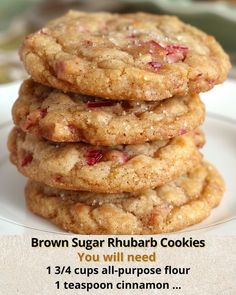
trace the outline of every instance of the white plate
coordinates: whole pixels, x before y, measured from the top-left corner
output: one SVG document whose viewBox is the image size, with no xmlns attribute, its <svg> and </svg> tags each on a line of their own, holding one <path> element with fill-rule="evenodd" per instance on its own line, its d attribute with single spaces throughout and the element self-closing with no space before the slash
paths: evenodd
<svg viewBox="0 0 236 295">
<path fill-rule="evenodd" d="M 187 231 L 204 230 L 224 233 L 227 227 L 227 233 L 236 233 L 235 227 L 236 211 L 236 183 L 235 178 L 236 156 L 236 108 L 233 108 L 235 104 L 235 99 L 233 93 L 236 93 L 236 83 L 232 81 L 228 81 L 223 85 L 215 87 L 215 89 L 204 95 L 204 100 L 208 107 L 214 113 L 208 113 L 204 126 L 204 130 L 206 134 L 207 143 L 203 150 L 206 159 L 215 164 L 225 178 L 227 189 L 226 193 L 220 206 L 214 210 L 209 218 L 203 222 L 187 229 Z M 10 109 L 15 97 L 17 96 L 18 83 L 0 87 L 1 100 L 0 101 L 0 133 L 1 137 L 0 148 L 1 152 L 0 159 L 0 233 L 21 233 L 33 230 L 62 233 L 58 228 L 54 226 L 49 222 L 32 214 L 27 209 L 24 202 L 24 186 L 26 181 L 24 177 L 19 174 L 14 166 L 9 162 L 7 149 L 6 147 L 7 135 L 12 126 L 10 115 Z"/>
</svg>

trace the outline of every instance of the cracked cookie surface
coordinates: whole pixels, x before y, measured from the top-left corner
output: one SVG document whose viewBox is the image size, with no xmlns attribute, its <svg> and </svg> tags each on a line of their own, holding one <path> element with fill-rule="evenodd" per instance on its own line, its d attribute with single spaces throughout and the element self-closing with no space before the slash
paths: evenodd
<svg viewBox="0 0 236 295">
<path fill-rule="evenodd" d="M 141 100 L 153 101 L 165 99 L 177 95 L 184 95 L 188 93 L 197 93 L 211 89 L 215 85 L 225 80 L 230 67 L 229 58 L 214 38 L 189 25 L 185 24 L 175 17 L 171 16 L 161 16 L 143 13 L 126 14 L 96 13 L 87 13 L 75 11 L 71 11 L 65 15 L 53 21 L 39 31 L 26 37 L 20 50 L 20 55 L 26 69 L 35 81 L 68 92 L 75 92 L 109 99 L 122 100 Z"/>
<path fill-rule="evenodd" d="M 58 90 L 47 87 L 37 83 L 32 80 L 26 80 L 21 87 L 19 97 L 13 107 L 12 113 L 15 124 L 21 128 L 25 132 L 46 138 L 52 141 L 65 142 L 76 142 L 81 141 L 96 145 L 138 144 L 148 141 L 168 139 L 191 131 L 201 124 L 204 120 L 205 114 L 204 106 L 198 95 L 179 97 L 174 97 L 160 102 L 130 101 L 120 101 L 102 100 L 99 98 L 70 93 L 65 94 Z"/>
<path fill-rule="evenodd" d="M 31 211 L 47 219 L 53 223 L 68 231 L 80 234 L 150 234 L 170 232 L 179 230 L 200 222 L 209 216 L 211 210 L 219 204 L 224 192 L 224 182 L 222 178 L 214 167 L 208 163 L 205 162 L 185 175 L 178 178 L 174 181 L 170 182 L 155 189 L 149 189 L 136 193 L 106 194 L 100 194 L 85 192 L 78 192 L 55 189 L 33 181 L 28 182 L 25 192 L 27 205 Z"/>
<path fill-rule="evenodd" d="M 197 147 L 203 146 L 204 140 L 204 135 L 198 132 L 179 136 L 173 139 L 135 145 L 119 145 L 110 147 L 98 146 L 94 146 L 82 143 L 56 143 L 25 133 L 19 129 L 14 128 L 10 134 L 8 142 L 8 146 L 11 160 L 22 174 L 36 181 L 42 182 L 53 187 L 67 189 L 109 193 L 138 191 L 147 188 L 153 188 L 173 179 L 186 172 L 199 163 L 201 159 L 201 155 Z"/>
</svg>

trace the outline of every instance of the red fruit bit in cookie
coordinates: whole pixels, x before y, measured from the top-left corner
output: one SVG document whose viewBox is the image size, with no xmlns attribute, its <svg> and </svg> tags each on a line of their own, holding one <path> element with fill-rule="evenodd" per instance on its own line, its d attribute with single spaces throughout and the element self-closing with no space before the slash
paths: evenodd
<svg viewBox="0 0 236 295">
<path fill-rule="evenodd" d="M 215 84 L 215 80 L 213 79 L 208 79 L 207 82 L 211 84 Z"/>
<path fill-rule="evenodd" d="M 162 64 L 158 62 L 152 61 L 147 63 L 149 64 L 147 65 L 150 65 L 153 69 L 157 70 L 161 68 L 162 66 Z"/>
<path fill-rule="evenodd" d="M 24 152 L 23 155 L 21 162 L 21 167 L 24 167 L 31 163 L 33 159 L 33 157 L 32 153 L 28 152 Z"/>
<path fill-rule="evenodd" d="M 128 161 L 129 159 L 129 155 L 125 153 L 123 153 L 123 161 L 124 163 Z"/>
<path fill-rule="evenodd" d="M 39 121 L 39 119 L 43 119 L 47 114 L 47 109 L 45 108 L 43 109 L 38 109 L 31 112 L 27 117 L 23 127 L 24 130 L 28 130 L 33 127 L 37 125 Z"/>
<path fill-rule="evenodd" d="M 187 130 L 184 128 L 180 128 L 179 133 L 179 135 L 183 135 L 187 133 Z"/>
<path fill-rule="evenodd" d="M 109 101 L 110 100 L 106 101 L 88 101 L 86 104 L 87 107 L 91 108 L 104 107 L 112 106 L 116 103 L 113 101 Z"/>
<path fill-rule="evenodd" d="M 43 119 L 47 114 L 47 108 L 43 108 L 45 109 L 41 109 L 39 110 L 40 114 L 40 118 Z"/>
<path fill-rule="evenodd" d="M 63 61 L 59 61 L 55 63 L 54 68 L 55 71 L 58 76 L 60 76 L 60 74 L 64 74 L 65 70 L 65 62 Z"/>
<path fill-rule="evenodd" d="M 168 45 L 164 48 L 167 50 L 167 60 L 170 64 L 171 63 L 182 61 L 185 59 L 188 52 L 188 48 L 184 46 L 180 45 Z"/>
<path fill-rule="evenodd" d="M 90 166 L 92 166 L 99 162 L 103 157 L 103 151 L 101 150 L 91 150 L 87 152 L 85 156 L 87 164 Z"/>
<path fill-rule="evenodd" d="M 36 125 L 36 121 L 34 120 L 33 119 L 30 115 L 28 115 L 24 124 L 25 125 L 21 127 L 25 130 L 28 130 L 32 127 Z"/>
<path fill-rule="evenodd" d="M 172 45 L 167 45 L 166 48 L 169 54 L 170 53 L 180 52 L 185 55 L 188 53 L 188 48 L 186 46 L 180 45 L 170 44 Z"/>
</svg>

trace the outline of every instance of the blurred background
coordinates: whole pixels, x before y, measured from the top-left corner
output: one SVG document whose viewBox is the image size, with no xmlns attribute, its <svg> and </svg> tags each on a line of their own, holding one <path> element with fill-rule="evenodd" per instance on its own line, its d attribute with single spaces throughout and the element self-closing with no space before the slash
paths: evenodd
<svg viewBox="0 0 236 295">
<path fill-rule="evenodd" d="M 27 76 L 19 60 L 18 53 L 18 48 L 25 35 L 36 30 L 41 27 L 49 20 L 64 13 L 70 9 L 77 9 L 85 11 L 108 11 L 125 13 L 126 12 L 143 11 L 162 14 L 173 14 L 178 16 L 184 21 L 198 27 L 215 36 L 217 40 L 221 43 L 225 50 L 230 54 L 231 60 L 234 66 L 230 73 L 231 77 L 236 78 L 236 0 L 220 1 L 216 1 L 210 0 L 206 1 L 202 0 L 0 0 L 0 84 L 7 83 L 24 78 Z"/>
</svg>

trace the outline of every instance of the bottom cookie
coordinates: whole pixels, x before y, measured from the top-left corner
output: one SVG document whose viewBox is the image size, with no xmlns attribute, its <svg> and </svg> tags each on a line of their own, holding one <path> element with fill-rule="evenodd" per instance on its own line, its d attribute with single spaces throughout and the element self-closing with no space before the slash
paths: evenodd
<svg viewBox="0 0 236 295">
<path fill-rule="evenodd" d="M 200 222 L 209 216 L 211 209 L 218 205 L 224 193 L 224 182 L 222 178 L 214 167 L 208 163 L 204 162 L 192 171 L 185 175 L 173 181 L 159 187 L 154 190 L 150 189 L 137 193 L 106 194 L 60 190 L 32 181 L 28 182 L 25 192 L 27 204 L 31 211 L 49 220 L 67 231 L 82 234 L 148 234 L 172 232 L 179 230 Z"/>
</svg>

